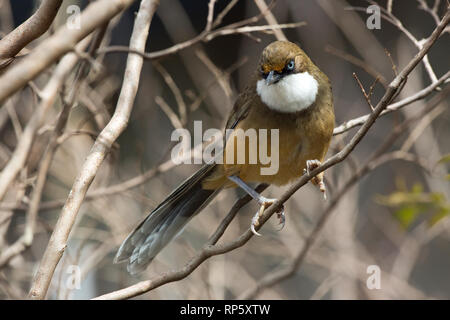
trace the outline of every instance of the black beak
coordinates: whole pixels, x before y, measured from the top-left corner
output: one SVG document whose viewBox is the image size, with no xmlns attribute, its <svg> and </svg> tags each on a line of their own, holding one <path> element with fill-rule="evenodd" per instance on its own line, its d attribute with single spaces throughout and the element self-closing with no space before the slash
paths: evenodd
<svg viewBox="0 0 450 320">
<path fill-rule="evenodd" d="M 272 70 L 273 71 L 270 71 L 266 79 L 265 78 L 266 85 L 270 85 L 278 82 L 281 78 L 281 74 L 277 72 Z"/>
</svg>

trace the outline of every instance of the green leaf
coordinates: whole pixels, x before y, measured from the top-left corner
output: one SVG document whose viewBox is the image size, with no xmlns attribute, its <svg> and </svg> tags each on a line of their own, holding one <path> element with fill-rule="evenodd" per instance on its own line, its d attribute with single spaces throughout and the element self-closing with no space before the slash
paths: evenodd
<svg viewBox="0 0 450 320">
<path fill-rule="evenodd" d="M 441 164 L 450 162 L 450 153 L 441 158 L 438 162 L 438 164 Z"/>
<path fill-rule="evenodd" d="M 445 203 L 445 198 L 444 194 L 443 194 L 439 192 L 434 192 L 430 194 L 431 203 L 432 202 L 436 205 L 441 205 L 439 204 Z"/>
<path fill-rule="evenodd" d="M 411 193 L 417 195 L 421 194 L 423 191 L 423 186 L 419 183 L 415 183 L 412 188 Z"/>
<path fill-rule="evenodd" d="M 443 218 L 450 214 L 450 207 L 442 207 L 444 208 L 440 208 L 440 210 L 431 217 L 429 221 L 430 226 L 432 226 L 438 222 Z"/>
<path fill-rule="evenodd" d="M 431 226 L 450 214 L 450 204 L 443 193 L 439 192 L 424 192 L 423 186 L 419 183 L 415 183 L 409 192 L 406 185 L 397 184 L 398 190 L 388 195 L 379 195 L 375 198 L 377 202 L 383 205 L 394 209 L 394 216 L 399 222 L 403 228 L 407 228 L 422 214 Z M 403 182 L 400 179 L 396 181 Z"/>
<path fill-rule="evenodd" d="M 419 208 L 415 206 L 406 206 L 401 208 L 395 212 L 395 216 L 398 220 L 402 226 L 403 228 L 407 229 L 415 219 L 417 216 L 419 212 Z"/>
</svg>

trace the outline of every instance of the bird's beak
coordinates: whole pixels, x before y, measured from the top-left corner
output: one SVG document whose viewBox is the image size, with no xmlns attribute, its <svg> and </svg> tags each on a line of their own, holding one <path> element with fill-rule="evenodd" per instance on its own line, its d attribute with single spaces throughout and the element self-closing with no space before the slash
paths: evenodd
<svg viewBox="0 0 450 320">
<path fill-rule="evenodd" d="M 281 75 L 277 72 L 272 70 L 273 71 L 270 71 L 266 79 L 265 78 L 266 85 L 270 85 L 275 83 L 279 81 L 281 79 Z"/>
</svg>

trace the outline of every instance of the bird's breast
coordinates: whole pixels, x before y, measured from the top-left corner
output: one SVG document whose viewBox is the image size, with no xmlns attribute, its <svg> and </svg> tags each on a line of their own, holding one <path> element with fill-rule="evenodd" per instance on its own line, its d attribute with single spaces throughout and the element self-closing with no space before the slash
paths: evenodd
<svg viewBox="0 0 450 320">
<path fill-rule="evenodd" d="M 276 83 L 271 84 L 267 84 L 264 79 L 257 81 L 256 90 L 262 101 L 271 109 L 280 112 L 287 113 L 298 112 L 307 109 L 316 101 L 319 85 L 316 79 L 312 75 L 306 72 L 288 75 L 286 76 Z"/>
</svg>

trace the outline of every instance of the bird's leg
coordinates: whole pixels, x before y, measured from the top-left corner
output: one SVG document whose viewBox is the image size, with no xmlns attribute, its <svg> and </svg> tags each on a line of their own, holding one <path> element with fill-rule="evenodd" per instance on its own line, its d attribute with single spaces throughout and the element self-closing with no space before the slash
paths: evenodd
<svg viewBox="0 0 450 320">
<path fill-rule="evenodd" d="M 257 212 L 252 219 L 251 227 L 251 231 L 256 235 L 261 236 L 255 229 L 255 227 L 259 226 L 259 219 L 262 214 L 266 208 L 273 204 L 277 199 L 267 198 L 261 195 L 248 185 L 242 180 L 237 176 L 229 176 L 228 179 L 237 184 L 241 188 L 255 200 L 257 201 L 260 206 L 260 208 Z M 277 212 L 277 216 L 280 222 L 281 227 L 280 230 L 284 227 L 285 223 L 285 215 L 284 208 L 283 204 Z"/>
<path fill-rule="evenodd" d="M 327 199 L 326 192 L 326 188 L 323 177 L 323 171 L 316 176 L 311 179 L 311 181 L 313 184 L 318 186 L 320 191 L 323 193 L 323 196 L 325 200 Z M 304 169 L 304 173 L 308 174 L 313 170 L 321 165 L 321 162 L 318 160 L 307 160 L 306 163 L 306 169 Z"/>
</svg>

